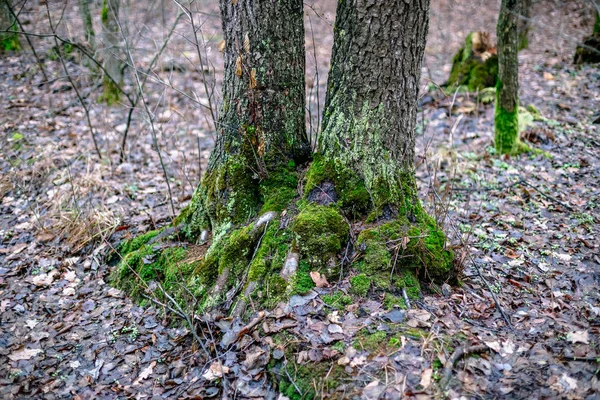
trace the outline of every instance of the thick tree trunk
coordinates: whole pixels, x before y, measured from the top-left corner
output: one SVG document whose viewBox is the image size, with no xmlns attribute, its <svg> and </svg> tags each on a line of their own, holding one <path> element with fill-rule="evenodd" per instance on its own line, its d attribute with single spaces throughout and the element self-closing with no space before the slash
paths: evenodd
<svg viewBox="0 0 600 400">
<path fill-rule="evenodd" d="M 519 50 L 523 49 L 528 48 L 529 42 L 529 33 L 531 26 L 531 6 L 532 0 L 520 0 L 520 7 L 518 23 L 519 41 L 518 48 Z"/>
<path fill-rule="evenodd" d="M 19 38 L 17 34 L 9 33 L 3 33 L 3 31 L 10 30 L 18 30 L 15 19 L 10 11 L 10 5 L 9 0 L 0 0 L 0 51 L 12 51 L 21 49 Z"/>
<path fill-rule="evenodd" d="M 300 0 L 266 1 L 238 0 L 221 0 L 221 8 L 225 45 L 224 49 L 225 67 L 222 108 L 220 113 L 216 143 L 210 159 L 208 170 L 192 202 L 187 230 L 193 236 L 203 229 L 216 229 L 223 224 L 243 222 L 256 215 L 258 211 L 281 211 L 295 195 L 296 181 L 285 178 L 297 163 L 305 163 L 311 154 L 305 128 L 305 63 L 303 13 L 303 5 Z M 275 194 L 284 191 L 289 194 L 282 199 L 269 199 Z"/>
<path fill-rule="evenodd" d="M 497 29 L 499 72 L 497 88 L 495 112 L 495 144 L 498 151 L 503 154 L 515 154 L 524 150 L 524 146 L 519 140 L 518 107 L 518 15 L 520 8 L 520 0 L 502 0 Z"/>
<path fill-rule="evenodd" d="M 101 100 L 109 104 L 113 104 L 118 102 L 120 93 L 118 86 L 122 84 L 123 80 L 123 66 L 119 57 L 120 53 L 120 37 L 118 20 L 119 16 L 119 0 L 104 0 L 103 4 L 101 17 L 104 46 L 103 53 L 103 67 L 105 71 L 105 75 L 103 79 L 103 93 Z"/>
<path fill-rule="evenodd" d="M 415 131 L 419 81 L 428 28 L 429 0 L 390 2 L 376 0 L 344 0 L 338 3 L 333 51 L 319 148 L 320 154 L 308 171 L 305 192 L 307 199 L 325 206 L 336 201 L 345 213 L 377 223 L 377 228 L 363 230 L 358 238 L 359 248 L 366 248 L 362 271 L 370 275 L 377 273 L 389 274 L 395 268 L 397 272 L 402 266 L 419 269 L 422 275 L 441 280 L 448 278 L 452 262 L 452 254 L 444 249 L 445 238 L 435 222 L 424 211 L 417 195 L 414 167 Z M 405 254 L 398 263 L 398 254 L 386 251 L 386 241 L 409 236 L 413 238 L 403 250 Z"/>
<path fill-rule="evenodd" d="M 89 7 L 89 0 L 79 0 L 79 9 L 83 25 L 85 41 L 89 44 L 94 51 L 96 48 L 95 32 L 93 26 L 92 18 Z"/>
<path fill-rule="evenodd" d="M 134 277 L 143 281 L 160 280 L 165 290 L 173 290 L 173 299 L 193 293 L 201 309 L 218 305 L 238 316 L 244 313 L 249 300 L 256 306 L 268 308 L 290 295 L 310 291 L 316 272 L 337 280 L 342 269 L 359 273 L 351 278 L 352 292 L 364 297 L 371 288 L 401 297 L 404 289 L 413 297 L 419 297 L 418 275 L 441 282 L 453 278 L 453 253 L 445 247 L 445 236 L 434 219 L 425 213 L 418 198 L 414 167 L 415 131 L 419 78 L 428 25 L 429 0 L 396 2 L 344 0 L 338 4 L 334 48 L 319 153 L 307 169 L 302 164 L 311 156 L 305 131 L 303 13 L 301 0 L 256 1 L 250 0 L 221 0 L 225 46 L 224 100 L 218 123 L 217 142 L 206 173 L 188 208 L 167 230 L 144 235 L 124 244 L 121 249 L 125 256 L 113 276 L 115 284 L 135 294 L 142 286 Z M 181 227 L 185 238 L 201 244 L 185 249 L 169 240 Z M 179 276 L 183 276 L 188 288 L 182 291 Z"/>
</svg>

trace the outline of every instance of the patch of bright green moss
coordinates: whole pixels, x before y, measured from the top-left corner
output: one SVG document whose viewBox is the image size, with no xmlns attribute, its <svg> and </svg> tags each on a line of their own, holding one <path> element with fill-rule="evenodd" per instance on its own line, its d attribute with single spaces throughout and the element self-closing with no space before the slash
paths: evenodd
<svg viewBox="0 0 600 400">
<path fill-rule="evenodd" d="M 345 306 L 349 305 L 353 303 L 352 297 L 347 295 L 341 291 L 336 291 L 336 292 L 322 296 L 323 301 L 330 306 L 340 310 L 344 310 Z"/>
<path fill-rule="evenodd" d="M 481 90 L 485 88 L 492 87 L 496 85 L 498 74 L 498 60 L 497 55 L 493 55 L 483 61 L 475 57 L 472 50 L 472 37 L 473 33 L 469 33 L 465 41 L 465 43 L 453 57 L 451 70 L 447 85 L 460 86 L 466 86 L 471 91 Z"/>
<path fill-rule="evenodd" d="M 389 293 L 385 293 L 383 303 L 384 307 L 386 310 L 390 310 L 397 307 L 397 308 L 406 309 L 406 305 L 404 299 L 401 297 L 393 295 Z"/>
<path fill-rule="evenodd" d="M 496 100 L 494 124 L 495 126 L 495 146 L 497 151 L 502 154 L 518 155 L 518 154 L 531 151 L 530 147 L 520 141 L 519 136 L 520 127 L 519 124 L 519 116 L 518 107 L 516 107 L 514 111 L 509 111 L 501 107 L 499 103 L 498 96 L 502 86 L 499 81 L 496 93 Z"/>
<path fill-rule="evenodd" d="M 365 274 L 360 274 L 350 278 L 351 289 L 352 293 L 358 296 L 362 297 L 366 297 L 367 294 L 371 286 L 371 279 Z"/>
<path fill-rule="evenodd" d="M 363 329 L 357 336 L 353 343 L 353 347 L 359 350 L 364 350 L 370 353 L 376 353 L 382 350 L 388 342 L 388 336 L 386 332 L 382 331 L 377 331 L 374 333 L 370 334 Z"/>
<path fill-rule="evenodd" d="M 330 259 L 335 259 L 336 255 L 340 252 L 349 232 L 349 228 L 346 222 L 335 207 L 307 204 L 302 207 L 300 212 L 292 223 L 291 228 L 295 236 L 295 242 L 303 259 L 308 261 L 311 266 L 318 268 L 325 267 Z"/>
<path fill-rule="evenodd" d="M 161 232 L 161 230 L 153 230 L 147 232 L 132 239 L 122 243 L 118 246 L 117 251 L 122 256 L 123 256 L 131 252 L 139 249 L 147 243 Z"/>
<path fill-rule="evenodd" d="M 293 289 L 292 294 L 305 294 L 315 287 L 315 285 L 312 279 L 309 274 L 311 270 L 310 264 L 304 260 L 300 260 L 297 272 L 293 280 Z"/>
<path fill-rule="evenodd" d="M 21 46 L 19 38 L 17 34 L 7 33 L 0 33 L 0 50 L 5 51 L 17 51 L 21 50 Z M 16 32 L 16 25 L 14 25 L 14 29 Z"/>
<path fill-rule="evenodd" d="M 355 172 L 344 166 L 336 164 L 335 161 L 327 159 L 321 155 L 317 155 L 311 164 L 306 174 L 306 182 L 304 188 L 304 192 L 305 198 L 310 195 L 313 190 L 317 189 L 325 182 L 333 183 L 337 197 L 337 205 L 346 213 L 354 217 L 360 216 L 367 212 L 371 206 L 371 199 L 364 182 Z"/>
</svg>

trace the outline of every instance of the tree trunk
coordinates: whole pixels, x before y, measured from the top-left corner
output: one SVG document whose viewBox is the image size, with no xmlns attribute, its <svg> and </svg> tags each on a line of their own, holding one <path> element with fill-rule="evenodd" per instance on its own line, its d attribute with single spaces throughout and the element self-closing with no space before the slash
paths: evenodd
<svg viewBox="0 0 600 400">
<path fill-rule="evenodd" d="M 519 0 L 502 0 L 497 28 L 499 75 L 497 87 L 495 113 L 495 144 L 498 151 L 503 154 L 515 154 L 525 150 L 525 146 L 519 141 L 518 104 L 518 35 L 517 25 L 520 6 Z"/>
<path fill-rule="evenodd" d="M 16 22 L 10 10 L 11 4 L 10 6 L 9 0 L 0 0 L 0 51 L 15 51 L 21 49 L 19 38 L 17 34 L 9 33 L 2 32 L 8 30 L 13 30 L 18 31 Z"/>
<path fill-rule="evenodd" d="M 300 0 L 266 1 L 243 0 L 239 1 L 224 0 L 220 2 L 225 43 L 224 51 L 225 73 L 223 84 L 223 101 L 218 122 L 218 129 L 215 147 L 211 155 L 208 170 L 190 206 L 191 219 L 187 228 L 193 237 L 204 229 L 216 229 L 223 224 L 243 222 L 256 215 L 258 211 L 281 211 L 295 195 L 296 179 L 286 179 L 295 166 L 308 160 L 310 151 L 305 125 L 305 61 L 303 15 L 303 4 Z M 286 192 L 281 199 L 273 199 L 274 192 Z"/>
<path fill-rule="evenodd" d="M 95 32 L 93 26 L 92 18 L 89 7 L 89 0 L 79 0 L 79 9 L 83 25 L 85 41 L 89 44 L 93 51 L 96 47 Z"/>
<path fill-rule="evenodd" d="M 582 45 L 577 46 L 574 59 L 574 64 L 591 63 L 600 63 L 600 12 L 598 8 L 595 9 L 595 22 L 592 35 L 584 39 Z"/>
<path fill-rule="evenodd" d="M 118 20 L 119 16 L 119 0 L 104 0 L 103 4 L 101 17 L 104 46 L 103 53 L 103 67 L 105 71 L 103 82 L 103 94 L 100 99 L 108 104 L 114 104 L 118 102 L 120 93 L 118 87 L 123 83 L 123 66 L 119 57 L 120 53 L 120 37 Z"/>
<path fill-rule="evenodd" d="M 320 155 L 308 170 L 305 191 L 308 199 L 327 206 L 335 198 L 344 213 L 377 224 L 375 228 L 363 230 L 358 237 L 358 246 L 365 251 L 364 260 L 359 270 L 371 276 L 378 273 L 389 277 L 391 270 L 404 268 L 407 275 L 419 270 L 422 276 L 442 281 L 448 278 L 452 263 L 452 253 L 445 250 L 445 237 L 433 219 L 425 213 L 418 198 L 414 168 L 415 134 L 419 80 L 429 21 L 429 0 L 418 0 L 399 2 L 388 2 L 377 0 L 345 0 L 338 3 L 332 59 L 321 136 L 319 142 Z M 402 249 L 400 258 L 397 250 L 387 252 L 386 242 L 403 238 L 411 238 Z"/>
<path fill-rule="evenodd" d="M 188 208 L 165 231 L 148 233 L 122 245 L 123 260 L 113 274 L 113 283 L 138 295 L 144 281 L 160 280 L 165 290 L 173 291 L 172 299 L 194 294 L 201 309 L 218 305 L 240 317 L 250 299 L 255 307 L 268 308 L 293 294 L 304 294 L 314 287 L 313 279 L 339 279 L 340 273 L 354 267 L 358 274 L 351 278 L 352 292 L 363 297 L 372 289 L 401 297 L 404 289 L 411 298 L 420 296 L 417 275 L 440 282 L 454 278 L 453 253 L 445 247 L 445 236 L 434 219 L 425 213 L 418 198 L 414 166 L 415 132 L 419 78 L 428 25 L 429 0 L 390 3 L 379 0 L 344 0 L 338 4 L 332 62 L 319 153 L 307 169 L 303 164 L 311 154 L 305 131 L 304 84 L 303 8 L 300 0 L 257 1 L 247 0 L 221 0 L 224 36 L 225 76 L 223 86 L 224 99 L 218 122 L 219 130 L 207 171 Z M 198 243 L 185 249 L 171 239 L 182 228 L 184 238 Z M 180 281 L 186 280 L 186 291 L 181 290 Z"/>
<path fill-rule="evenodd" d="M 518 23 L 519 42 L 518 49 L 520 50 L 528 48 L 529 42 L 529 33 L 531 25 L 531 6 L 532 0 L 520 0 L 520 9 Z"/>
</svg>

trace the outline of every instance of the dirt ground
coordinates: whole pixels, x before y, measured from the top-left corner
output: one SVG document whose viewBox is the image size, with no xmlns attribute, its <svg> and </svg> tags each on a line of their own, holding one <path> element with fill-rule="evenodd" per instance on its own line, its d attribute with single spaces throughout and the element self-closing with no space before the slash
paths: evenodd
<svg viewBox="0 0 600 400">
<path fill-rule="evenodd" d="M 0 398 L 206 398 L 226 395 L 230 398 L 269 398 L 302 397 L 313 391 L 317 398 L 426 398 L 600 399 L 600 239 L 600 69 L 596 66 L 575 67 L 571 62 L 577 42 L 592 31 L 593 20 L 590 5 L 583 1 L 534 1 L 530 48 L 520 52 L 520 104 L 540 113 L 526 113 L 524 138 L 546 154 L 499 157 L 493 150 L 493 104 L 474 93 L 444 93 L 437 88 L 448 76 L 451 58 L 471 30 L 495 30 L 498 3 L 432 0 L 429 36 L 422 76 L 417 160 L 420 197 L 445 228 L 464 269 L 460 288 L 423 287 L 423 297 L 408 309 L 390 308 L 388 295 L 373 292 L 360 301 L 348 294 L 348 279 L 291 300 L 266 314 L 258 312 L 250 327 L 228 320 L 202 325 L 199 331 L 212 351 L 210 356 L 195 343 L 188 327 L 165 307 L 133 304 L 123 293 L 109 286 L 106 256 L 120 240 L 169 223 L 178 210 L 186 205 L 205 168 L 213 141 L 211 124 L 199 102 L 208 102 L 202 80 L 215 89 L 213 100 L 218 103 L 222 64 L 218 47 L 221 37 L 217 5 L 199 1 L 203 56 L 210 66 L 208 74 L 198 70 L 198 52 L 185 38 L 190 38 L 190 25 L 182 22 L 157 65 L 145 91 L 158 133 L 157 142 L 166 167 L 161 168 L 146 115 L 140 107 L 134 111 L 123 163 L 118 162 L 129 104 L 110 107 L 95 102 L 99 89 L 77 51 L 68 55 L 67 65 L 87 102 L 102 160 L 96 155 L 84 112 L 53 52 L 51 39 L 32 39 L 51 79 L 46 83 L 29 51 L 0 55 Z M 336 1 L 306 4 L 307 90 L 310 135 L 316 138 L 326 87 Z M 176 10 L 172 3 L 158 2 L 133 8 L 126 22 L 138 68 L 145 69 L 173 22 Z M 76 6 L 53 1 L 48 4 L 56 21 L 63 15 L 59 33 L 70 38 L 79 28 Z M 28 32 L 48 33 L 44 6 L 28 3 L 21 13 Z M 273 360 L 297 366 L 293 369 L 268 369 Z M 285 395 L 278 392 L 277 379 L 287 381 Z M 131 75 L 125 88 L 133 94 Z M 170 207 L 168 181 L 175 209 Z M 295 355 L 285 351 L 293 345 Z"/>
</svg>

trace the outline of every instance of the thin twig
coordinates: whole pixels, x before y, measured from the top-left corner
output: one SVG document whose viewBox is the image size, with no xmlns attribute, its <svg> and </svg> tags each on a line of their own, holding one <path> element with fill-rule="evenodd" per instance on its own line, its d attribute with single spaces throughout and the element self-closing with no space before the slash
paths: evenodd
<svg viewBox="0 0 600 400">
<path fill-rule="evenodd" d="M 151 112 L 144 96 L 142 84 L 134 62 L 133 55 L 130 49 L 128 40 L 123 31 L 119 18 L 116 18 L 116 22 L 118 26 L 125 43 L 125 49 L 130 62 L 133 67 L 133 71 L 135 79 L 143 105 L 148 116 L 151 127 L 152 138 L 155 150 L 158 154 L 159 160 L 166 182 L 168 191 L 172 214 L 175 215 L 175 210 L 171 187 L 165 164 L 159 147 L 156 129 L 153 116 Z"/>
<path fill-rule="evenodd" d="M 94 134 L 93 127 L 90 117 L 88 108 L 87 107 L 69 72 L 66 64 L 63 58 L 59 43 L 56 34 L 54 36 L 54 41 L 56 46 L 59 59 L 67 77 L 77 96 L 83 108 L 85 113 L 86 119 L 97 155 L 102 161 L 102 155 L 100 151 Z M 49 6 L 47 1 L 46 6 L 48 21 L 51 29 L 54 34 L 55 32 L 55 28 L 52 22 Z"/>
</svg>

